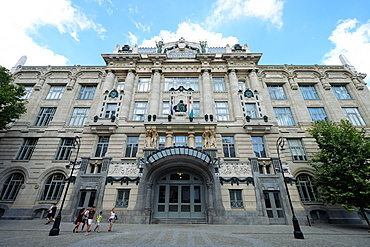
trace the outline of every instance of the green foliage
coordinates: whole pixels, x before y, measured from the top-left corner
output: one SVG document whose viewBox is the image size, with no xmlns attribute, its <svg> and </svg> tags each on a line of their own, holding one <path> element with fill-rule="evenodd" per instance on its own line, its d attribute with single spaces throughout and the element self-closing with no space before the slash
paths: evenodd
<svg viewBox="0 0 370 247">
<path fill-rule="evenodd" d="M 362 208 L 370 208 L 370 142 L 365 139 L 365 129 L 360 130 L 355 127 L 347 120 L 342 120 L 339 125 L 329 121 L 320 121 L 313 123 L 313 127 L 307 131 L 315 138 L 319 148 L 320 148 L 311 162 L 317 173 L 314 178 L 314 182 L 318 187 L 320 192 L 320 196 L 323 201 L 332 204 L 341 204 L 345 209 L 352 210 L 357 207 Z"/>
<path fill-rule="evenodd" d="M 7 129 L 7 124 L 13 122 L 17 119 L 24 113 L 26 112 L 25 102 L 22 98 L 25 94 L 23 86 L 17 86 L 10 83 L 11 79 L 10 71 L 0 65 L 0 130 Z"/>
</svg>

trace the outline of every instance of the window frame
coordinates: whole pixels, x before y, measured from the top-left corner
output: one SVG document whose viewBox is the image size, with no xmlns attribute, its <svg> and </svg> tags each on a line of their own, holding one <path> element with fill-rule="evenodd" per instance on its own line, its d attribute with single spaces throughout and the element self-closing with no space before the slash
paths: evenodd
<svg viewBox="0 0 370 247">
<path fill-rule="evenodd" d="M 74 138 L 61 138 L 61 139 L 58 146 L 56 154 L 54 159 L 57 160 L 70 160 L 73 148 L 75 147 L 74 144 Z"/>
<path fill-rule="evenodd" d="M 135 91 L 140 92 L 149 92 L 150 90 L 151 78 L 149 77 L 140 77 L 138 80 L 137 90 Z"/>
<path fill-rule="evenodd" d="M 216 101 L 215 104 L 215 109 L 216 117 L 218 121 L 230 121 L 230 119 L 229 106 L 227 101 Z"/>
<path fill-rule="evenodd" d="M 77 99 L 80 100 L 93 100 L 94 98 L 97 86 L 93 85 L 82 85 L 79 92 Z"/>
<path fill-rule="evenodd" d="M 328 120 L 328 116 L 327 115 L 324 107 L 309 107 L 306 109 L 308 109 L 311 119 L 315 122 L 321 120 Z"/>
<path fill-rule="evenodd" d="M 334 93 L 335 97 L 339 100 L 343 100 L 352 99 L 351 95 L 347 89 L 346 85 L 332 85 L 332 90 Z"/>
<path fill-rule="evenodd" d="M 223 136 L 222 139 L 222 146 L 223 150 L 224 158 L 235 158 L 236 156 L 235 144 L 235 140 L 233 136 Z"/>
<path fill-rule="evenodd" d="M 316 186 L 311 183 L 312 177 L 311 175 L 307 174 L 299 174 L 296 178 L 296 182 L 297 190 L 298 190 L 301 201 L 305 203 L 310 202 L 317 202 L 319 201 L 316 195 L 318 191 L 316 187 Z M 302 180 L 303 177 L 306 176 L 306 180 Z"/>
<path fill-rule="evenodd" d="M 213 89 L 214 92 L 225 92 L 227 91 L 226 86 L 226 82 L 224 77 L 212 77 Z"/>
<path fill-rule="evenodd" d="M 0 200 L 3 201 L 14 201 L 16 198 L 18 194 L 20 189 L 24 182 L 24 175 L 20 172 L 15 172 L 11 174 L 10 174 L 2 185 L 0 193 Z"/>
<path fill-rule="evenodd" d="M 135 101 L 134 108 L 133 116 L 132 120 L 135 121 L 144 121 L 146 117 L 148 105 L 148 102 L 141 101 L 137 101 L 136 103 Z"/>
<path fill-rule="evenodd" d="M 275 100 L 283 100 L 287 99 L 283 85 L 267 85 L 268 90 L 270 98 L 270 99 Z"/>
<path fill-rule="evenodd" d="M 252 139 L 252 143 L 253 151 L 256 156 L 254 157 L 262 158 L 266 158 L 267 156 L 266 149 L 264 143 L 264 138 L 261 136 L 252 136 L 251 139 Z"/>
<path fill-rule="evenodd" d="M 115 208 L 128 208 L 130 193 L 130 189 L 117 189 L 117 195 L 116 197 Z"/>
<path fill-rule="evenodd" d="M 300 90 L 303 98 L 305 99 L 312 100 L 320 99 L 318 94 L 317 93 L 316 89 L 314 85 L 299 85 Z"/>
<path fill-rule="evenodd" d="M 273 108 L 275 116 L 279 126 L 295 126 L 295 123 L 293 115 L 291 110 L 290 107 L 275 107 Z M 284 112 L 277 112 L 281 110 L 281 111 L 284 110 Z"/>
<path fill-rule="evenodd" d="M 117 107 L 117 103 L 107 103 L 105 109 L 104 114 L 104 118 L 111 118 L 112 116 L 116 117 Z"/>
<path fill-rule="evenodd" d="M 125 154 L 125 157 L 131 158 L 136 157 L 138 149 L 139 136 L 128 136 L 127 139 Z"/>
<path fill-rule="evenodd" d="M 366 126 L 366 124 L 362 116 L 357 107 L 342 107 L 342 110 L 347 119 L 351 122 L 353 126 Z M 353 112 L 349 112 L 350 109 Z"/>
<path fill-rule="evenodd" d="M 292 157 L 292 161 L 307 161 L 307 155 L 304 147 L 303 142 L 301 138 L 288 138 L 287 140 L 290 151 Z"/>
<path fill-rule="evenodd" d="M 20 148 L 16 157 L 16 160 L 30 160 L 33 154 L 33 153 L 38 141 L 38 138 L 24 138 L 22 145 Z"/>
<path fill-rule="evenodd" d="M 172 88 L 176 89 L 181 86 L 182 86 L 187 89 L 191 88 L 192 89 L 195 91 L 199 91 L 199 78 L 197 77 L 166 77 L 164 81 L 164 91 L 168 91 Z"/>
<path fill-rule="evenodd" d="M 233 209 L 243 209 L 244 207 L 242 191 L 242 189 L 229 189 L 230 207 Z"/>
<path fill-rule="evenodd" d="M 95 151 L 95 153 L 94 157 L 105 157 L 105 155 L 108 150 L 109 143 L 110 139 L 110 136 L 98 136 L 98 139 Z"/>
<path fill-rule="evenodd" d="M 60 173 L 55 173 L 51 175 L 50 175 L 43 185 L 43 189 L 41 194 L 40 197 L 40 201 L 59 201 L 63 191 L 65 183 L 65 178 L 64 174 Z"/>
<path fill-rule="evenodd" d="M 68 124 L 68 126 L 84 126 L 89 114 L 90 108 L 86 107 L 75 107 L 72 112 L 70 120 Z"/>
<path fill-rule="evenodd" d="M 57 85 L 50 85 L 50 88 L 48 93 L 45 99 L 48 100 L 59 100 L 61 99 L 63 94 L 65 90 L 65 86 Z"/>
<path fill-rule="evenodd" d="M 34 125 L 35 126 L 48 126 L 51 121 L 52 121 L 54 116 L 57 109 L 56 107 L 41 107 L 35 120 Z"/>
</svg>

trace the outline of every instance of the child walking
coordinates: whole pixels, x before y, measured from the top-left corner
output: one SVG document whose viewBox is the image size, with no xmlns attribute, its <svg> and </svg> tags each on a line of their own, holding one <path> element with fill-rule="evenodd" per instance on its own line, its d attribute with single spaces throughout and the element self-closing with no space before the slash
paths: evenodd
<svg viewBox="0 0 370 247">
<path fill-rule="evenodd" d="M 96 217 L 96 226 L 94 230 L 95 231 L 99 232 L 98 233 L 100 232 L 100 228 L 101 222 L 103 215 L 103 211 L 100 211 L 99 215 Z"/>
</svg>

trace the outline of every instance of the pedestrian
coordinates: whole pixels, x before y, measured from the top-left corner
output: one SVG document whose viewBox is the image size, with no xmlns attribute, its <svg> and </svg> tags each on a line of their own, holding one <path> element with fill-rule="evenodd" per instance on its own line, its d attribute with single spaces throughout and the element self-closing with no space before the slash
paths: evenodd
<svg viewBox="0 0 370 247">
<path fill-rule="evenodd" d="M 50 209 L 48 209 L 48 213 L 46 219 L 46 223 L 44 224 L 49 224 L 51 220 L 55 221 L 54 217 L 55 217 L 56 212 L 57 208 L 55 203 L 52 203 Z"/>
<path fill-rule="evenodd" d="M 85 235 L 88 235 L 88 233 L 90 230 L 91 225 L 94 221 L 95 217 L 95 206 L 93 206 L 87 211 L 89 212 L 84 214 L 87 216 L 87 226 L 86 230 Z"/>
<path fill-rule="evenodd" d="M 108 218 L 109 223 L 110 223 L 109 227 L 108 232 L 111 232 L 112 230 L 113 224 L 115 223 L 116 217 L 115 208 L 112 208 L 112 210 L 109 215 Z"/>
<path fill-rule="evenodd" d="M 87 222 L 87 219 L 88 209 L 85 209 L 84 213 L 82 217 L 82 226 L 81 231 L 83 231 L 85 226 Z"/>
<path fill-rule="evenodd" d="M 80 225 L 83 220 L 84 214 L 86 210 L 84 209 L 86 208 L 82 208 L 76 216 L 76 226 L 74 227 L 73 232 L 74 232 L 78 233 L 78 229 Z"/>
<path fill-rule="evenodd" d="M 96 226 L 94 230 L 95 231 L 99 232 L 98 233 L 100 232 L 100 228 L 101 222 L 103 215 L 103 211 L 100 211 L 99 215 L 96 217 Z"/>
</svg>

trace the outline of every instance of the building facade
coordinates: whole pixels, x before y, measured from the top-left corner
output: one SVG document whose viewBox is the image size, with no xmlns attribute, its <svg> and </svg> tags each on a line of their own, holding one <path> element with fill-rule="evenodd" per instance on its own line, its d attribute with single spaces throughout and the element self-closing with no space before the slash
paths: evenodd
<svg viewBox="0 0 370 247">
<path fill-rule="evenodd" d="M 19 66 L 13 72 L 14 84 L 26 86 L 27 112 L 8 130 L 0 132 L 0 213 L 3 219 L 44 217 L 50 203 L 57 202 L 60 208 L 65 194 L 63 217 L 71 220 L 78 210 L 96 205 L 97 209 L 107 212 L 114 207 L 121 222 L 146 224 L 165 223 L 256 224 L 291 224 L 292 215 L 289 197 L 300 224 L 321 223 L 362 223 L 357 211 L 349 212 L 337 205 L 327 205 L 317 199 L 314 186 L 310 181 L 314 172 L 308 161 L 318 149 L 315 141 L 307 132 L 313 121 L 327 119 L 336 122 L 346 118 L 356 126 L 368 129 L 370 124 L 370 94 L 363 80 L 366 75 L 357 72 L 342 57 L 343 65 L 331 66 L 258 65 L 262 53 L 252 53 L 247 45 L 237 45 L 222 47 L 208 47 L 205 41 L 197 43 L 181 39 L 170 43 L 158 42 L 154 48 L 117 46 L 112 54 L 102 54 L 106 66 L 53 66 L 41 67 Z M 285 152 L 279 150 L 284 145 Z"/>
</svg>

